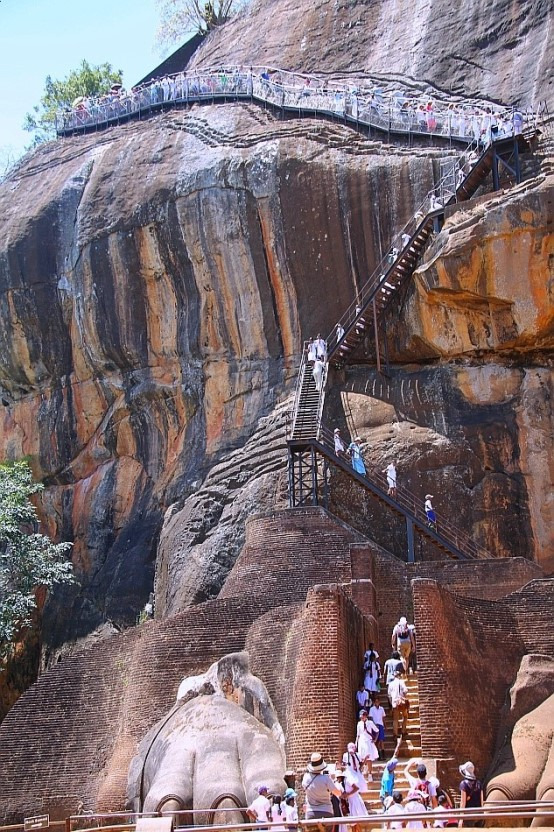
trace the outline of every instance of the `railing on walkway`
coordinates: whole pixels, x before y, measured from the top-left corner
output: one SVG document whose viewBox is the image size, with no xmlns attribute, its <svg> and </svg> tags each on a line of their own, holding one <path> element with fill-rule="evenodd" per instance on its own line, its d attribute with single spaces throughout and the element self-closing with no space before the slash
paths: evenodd
<svg viewBox="0 0 554 832">
<path fill-rule="evenodd" d="M 56 132 L 61 135 L 105 126 L 174 106 L 193 103 L 249 99 L 271 105 L 279 109 L 299 113 L 317 113 L 388 133 L 435 135 L 466 144 L 476 140 L 490 141 L 491 134 L 501 137 L 520 133 L 529 127 L 535 128 L 542 117 L 541 112 L 499 106 L 484 100 L 434 100 L 399 90 L 385 91 L 375 80 L 358 85 L 322 79 L 317 76 L 290 72 L 276 68 L 231 66 L 223 68 L 209 68 L 170 75 L 129 91 L 118 90 L 98 99 L 81 98 L 74 108 L 59 111 L 56 117 Z"/>
<path fill-rule="evenodd" d="M 445 518 L 440 517 L 435 524 L 429 525 L 424 507 L 424 499 L 421 495 L 417 495 L 406 487 L 397 485 L 395 496 L 389 495 L 388 481 L 384 472 L 370 465 L 363 459 L 366 472 L 366 479 L 377 487 L 387 498 L 392 507 L 396 505 L 401 512 L 405 512 L 412 516 L 420 527 L 428 529 L 431 537 L 433 532 L 459 551 L 463 553 L 470 558 L 488 559 L 492 557 L 488 551 L 478 544 L 466 533 L 459 529 Z M 335 456 L 334 433 L 325 425 L 321 423 L 318 433 L 318 443 Z M 347 457 L 342 457 L 345 463 L 350 464 Z"/>
<path fill-rule="evenodd" d="M 496 820 L 502 821 L 502 826 L 507 826 L 507 820 L 542 818 L 548 819 L 554 817 L 554 801 L 530 801 L 510 801 L 490 803 L 478 808 L 453 808 L 440 813 L 423 809 L 417 813 L 394 814 L 372 811 L 366 816 L 349 816 L 344 820 L 349 824 L 358 824 L 366 828 L 380 828 L 394 822 L 403 822 L 421 820 L 429 823 L 446 818 L 455 822 L 462 820 L 465 827 L 471 827 L 473 821 L 487 820 L 489 825 Z M 228 832 L 236 830 L 275 829 L 283 826 L 282 822 L 274 823 L 234 823 L 205 826 L 181 823 L 179 818 L 185 815 L 213 813 L 214 808 L 177 812 L 86 814 L 68 817 L 66 821 L 51 823 L 51 827 L 65 825 L 67 832 L 79 832 L 79 830 L 107 830 L 134 829 L 138 818 L 172 816 L 175 820 L 175 828 L 181 830 L 191 829 L 195 832 Z M 314 820 L 301 820 L 295 825 L 287 825 L 288 829 L 306 830 L 306 832 L 313 832 L 315 826 L 322 829 L 337 824 L 337 818 L 321 818 Z M 24 829 L 22 825 L 0 826 L 0 832 L 11 832 Z M 246 812 L 245 808 L 229 809 L 233 812 Z"/>
</svg>

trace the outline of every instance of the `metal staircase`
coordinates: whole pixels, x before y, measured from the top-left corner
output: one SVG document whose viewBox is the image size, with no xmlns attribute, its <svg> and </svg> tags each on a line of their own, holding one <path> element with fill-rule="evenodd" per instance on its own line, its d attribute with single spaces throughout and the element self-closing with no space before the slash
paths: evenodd
<svg viewBox="0 0 554 832">
<path fill-rule="evenodd" d="M 302 357 L 297 384 L 292 426 L 289 438 L 296 440 L 304 440 L 318 437 L 319 429 L 323 412 L 328 364 L 324 365 L 321 391 L 317 390 L 312 370 L 312 365 L 308 360 L 308 343 L 306 342 L 303 347 Z"/>
<path fill-rule="evenodd" d="M 392 241 L 390 251 L 381 261 L 356 298 L 327 339 L 329 361 L 338 368 L 349 358 L 364 339 L 369 336 L 375 339 L 378 369 L 381 369 L 379 342 L 379 327 L 385 311 L 395 296 L 413 274 L 423 251 L 433 231 L 438 231 L 443 219 L 445 206 L 470 199 L 492 171 L 494 188 L 499 189 L 504 175 L 510 174 L 516 183 L 520 181 L 519 150 L 528 143 L 523 135 L 493 142 L 476 158 L 468 173 L 456 184 L 451 182 L 452 173 L 448 172 L 439 183 L 436 189 L 440 196 L 440 207 L 433 204 L 434 197 L 426 199 L 410 221 Z"/>
<path fill-rule="evenodd" d="M 491 557 L 490 553 L 474 542 L 470 536 L 442 517 L 435 526 L 429 526 L 422 499 L 405 488 L 397 486 L 396 497 L 389 496 L 386 477 L 379 471 L 367 469 L 365 476 L 352 469 L 349 459 L 335 455 L 333 433 L 320 423 L 317 429 L 318 437 L 307 437 L 302 440 L 291 437 L 288 441 L 289 455 L 289 500 L 291 507 L 326 504 L 327 498 L 329 469 L 331 465 L 347 474 L 382 504 L 406 522 L 407 560 L 412 563 L 415 559 L 416 534 L 427 540 L 450 557 L 463 560 Z"/>
<path fill-rule="evenodd" d="M 377 365 L 380 370 L 379 323 L 390 302 L 411 276 L 433 231 L 439 230 L 446 205 L 470 199 L 492 171 L 494 189 L 500 188 L 504 174 L 517 183 L 521 180 L 519 160 L 520 149 L 528 144 L 530 136 L 517 136 L 493 142 L 479 156 L 474 150 L 474 162 L 465 176 L 450 168 L 437 187 L 440 197 L 439 205 L 434 195 L 419 208 L 412 219 L 393 241 L 388 255 L 384 258 L 327 340 L 328 361 L 325 365 L 321 390 L 317 390 L 308 356 L 308 344 L 304 344 L 296 391 L 292 423 L 288 436 L 289 460 L 289 502 L 291 506 L 326 503 L 329 468 L 331 464 L 345 472 L 393 512 L 403 517 L 406 523 L 407 554 L 409 562 L 415 560 L 415 537 L 416 533 L 455 559 L 486 558 L 491 556 L 467 535 L 449 523 L 441 522 L 439 529 L 428 525 L 421 499 L 399 487 L 394 498 L 389 495 L 385 479 L 381 473 L 373 471 L 363 475 L 354 471 L 346 457 L 335 455 L 333 435 L 322 426 L 327 369 L 329 365 L 340 366 L 354 351 L 365 337 L 373 335 L 376 343 Z"/>
</svg>

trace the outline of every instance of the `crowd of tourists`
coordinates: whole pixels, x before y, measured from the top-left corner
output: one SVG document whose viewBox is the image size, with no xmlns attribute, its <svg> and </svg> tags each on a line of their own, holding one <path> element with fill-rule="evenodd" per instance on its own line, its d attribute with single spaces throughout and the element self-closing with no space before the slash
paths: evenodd
<svg viewBox="0 0 554 832">
<path fill-rule="evenodd" d="M 365 80 L 360 84 L 333 82 L 276 69 L 240 66 L 182 72 L 157 78 L 128 90 L 115 83 L 108 93 L 98 98 L 80 96 L 66 109 L 59 112 L 57 121 L 58 133 L 114 120 L 164 105 L 170 105 L 204 99 L 253 97 L 280 107 L 302 110 L 318 111 L 401 132 L 435 133 L 464 139 L 469 137 L 487 143 L 493 138 L 522 133 L 526 122 L 535 117 L 518 109 L 501 107 L 483 101 L 441 101 L 407 90 L 383 86 L 377 81 Z"/>
<path fill-rule="evenodd" d="M 428 775 L 426 766 L 422 760 L 408 759 L 402 766 L 399 759 L 400 748 L 407 735 L 407 724 L 410 708 L 406 678 L 417 671 L 415 626 L 403 615 L 393 628 L 391 638 L 391 654 L 382 667 L 374 644 L 370 643 L 364 657 L 361 681 L 355 703 L 358 718 L 355 739 L 349 743 L 340 760 L 329 764 L 319 752 L 312 753 L 302 780 L 304 798 L 303 813 L 307 820 L 338 818 L 332 832 L 345 832 L 374 811 L 369 812 L 364 799 L 369 784 L 374 778 L 374 762 L 385 761 L 380 777 L 379 801 L 381 806 L 377 813 L 387 817 L 388 827 L 393 829 L 462 826 L 463 822 L 448 816 L 455 809 L 452 797 L 441 785 L 437 777 Z M 277 832 L 293 829 L 299 817 L 296 791 L 290 787 L 283 794 L 270 794 L 267 787 L 260 784 L 257 797 L 247 809 L 249 817 L 258 824 L 272 822 Z M 470 760 L 458 766 L 462 779 L 459 784 L 460 808 L 472 807 L 477 808 L 483 806 L 483 787 Z M 387 761 L 385 755 L 385 710 L 382 703 L 386 698 L 392 711 L 393 731 L 397 743 L 393 754 Z M 404 792 L 397 786 L 399 766 L 406 784 Z M 483 826 L 483 821 L 471 819 L 471 826 Z M 413 820 L 405 817 L 410 814 L 425 815 Z"/>
</svg>

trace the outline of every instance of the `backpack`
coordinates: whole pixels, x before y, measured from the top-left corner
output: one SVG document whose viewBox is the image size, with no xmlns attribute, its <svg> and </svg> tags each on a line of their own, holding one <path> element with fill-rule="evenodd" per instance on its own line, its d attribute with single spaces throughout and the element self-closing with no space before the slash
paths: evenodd
<svg viewBox="0 0 554 832">
<path fill-rule="evenodd" d="M 430 789 L 429 791 L 430 784 L 428 780 L 421 781 L 421 779 L 417 785 L 416 790 L 421 793 L 424 806 L 427 808 L 430 803 Z"/>
</svg>

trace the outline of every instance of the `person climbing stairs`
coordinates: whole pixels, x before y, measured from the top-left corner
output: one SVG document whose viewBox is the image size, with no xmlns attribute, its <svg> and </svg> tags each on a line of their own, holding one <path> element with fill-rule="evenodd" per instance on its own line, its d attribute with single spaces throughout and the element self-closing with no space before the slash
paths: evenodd
<svg viewBox="0 0 554 832">
<path fill-rule="evenodd" d="M 408 689 L 408 694 L 410 705 L 406 736 L 402 739 L 398 752 L 398 765 L 395 771 L 395 788 L 401 791 L 405 795 L 410 787 L 404 775 L 404 768 L 411 759 L 421 757 L 422 752 L 419 701 L 419 691 L 417 674 L 406 676 L 404 680 Z M 396 743 L 393 733 L 392 711 L 385 691 L 380 696 L 380 701 L 385 710 L 385 760 L 381 761 L 376 760 L 373 764 L 373 781 L 369 781 L 367 789 L 362 796 L 368 808 L 374 810 L 380 808 L 382 804 L 379 796 L 382 773 L 388 761 L 394 754 Z"/>
</svg>

